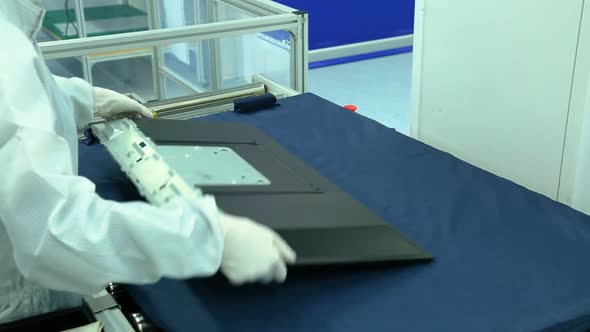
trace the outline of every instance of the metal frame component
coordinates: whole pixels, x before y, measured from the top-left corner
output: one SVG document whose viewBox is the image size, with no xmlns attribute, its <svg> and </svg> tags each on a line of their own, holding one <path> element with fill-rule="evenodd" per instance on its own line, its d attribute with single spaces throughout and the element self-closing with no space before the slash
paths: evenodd
<svg viewBox="0 0 590 332">
<path fill-rule="evenodd" d="M 326 48 L 319 50 L 313 50 L 309 51 L 309 62 L 316 62 L 364 54 L 395 49 L 404 47 L 413 46 L 413 35 L 405 35 L 396 37 L 382 39 L 345 45 Z"/>
<path fill-rule="evenodd" d="M 277 14 L 292 13 L 297 10 L 282 4 L 269 0 L 242 0 L 239 2 L 249 4 L 250 6 L 254 6 L 262 9 L 273 14 Z"/>
<path fill-rule="evenodd" d="M 133 322 L 134 326 L 135 326 L 137 331 L 141 332 L 145 331 L 149 331 L 152 329 L 152 325 L 148 322 L 146 320 L 141 313 L 131 313 L 130 318 Z"/>
<path fill-rule="evenodd" d="M 97 320 L 101 322 L 103 326 L 105 331 L 110 332 L 135 332 L 133 328 L 121 311 L 118 306 L 103 309 L 105 310 L 95 311 L 93 310 L 91 304 L 95 302 L 95 299 L 103 298 L 107 296 L 112 298 L 110 294 L 105 290 L 84 299 L 86 303 L 93 312 Z"/>
<path fill-rule="evenodd" d="M 113 283 L 109 283 L 106 289 L 107 292 L 112 295 L 115 296 L 123 291 L 122 287 L 120 285 Z"/>
<path fill-rule="evenodd" d="M 300 42 L 301 45 L 299 51 L 300 61 L 298 61 L 300 79 L 301 81 L 301 86 L 298 90 L 302 92 L 308 92 L 308 76 L 309 62 L 308 58 L 309 56 L 309 17 L 308 13 L 304 12 L 300 12 L 301 18 L 299 23 L 300 31 L 299 37 L 301 41 Z"/>
<path fill-rule="evenodd" d="M 255 75 L 251 78 L 253 82 L 258 82 L 264 84 L 268 93 L 275 95 L 279 99 L 286 97 L 294 96 L 300 94 L 299 92 L 295 90 L 281 85 L 277 83 L 272 80 L 261 75 Z"/>
<path fill-rule="evenodd" d="M 300 18 L 291 14 L 283 14 L 274 16 L 225 22 L 213 23 L 202 25 L 163 29 L 155 31 L 147 31 L 131 32 L 122 34 L 91 37 L 76 40 L 56 41 L 39 44 L 40 49 L 46 59 L 50 59 L 83 55 L 90 51 L 97 52 L 105 52 L 122 49 L 149 47 L 186 42 L 191 41 L 225 37 L 244 34 L 286 29 L 297 28 Z"/>
<path fill-rule="evenodd" d="M 82 0 L 75 0 L 75 8 L 78 33 L 78 38 L 82 38 L 87 37 L 85 26 L 85 24 L 80 24 L 81 22 L 85 22 L 85 16 L 83 2 Z"/>
<path fill-rule="evenodd" d="M 278 97 L 296 95 L 298 91 L 283 87 L 261 76 L 253 77 L 254 83 L 238 87 L 211 92 L 197 94 L 190 96 L 170 99 L 166 100 L 147 103 L 145 105 L 156 113 L 157 118 L 180 120 L 185 120 L 208 115 L 225 111 L 232 109 L 234 100 L 245 97 L 261 95 L 267 92 L 266 87 L 263 82 L 269 82 L 273 87 L 274 94 Z M 89 125 L 92 127 L 97 124 L 105 123 L 104 119 L 97 117 Z M 84 139 L 85 135 L 83 129 L 78 129 L 78 139 Z M 141 101 L 137 96 L 130 95 L 136 100 Z"/>
<path fill-rule="evenodd" d="M 84 23 L 85 21 L 85 16 L 83 2 L 82 0 L 75 0 L 75 8 L 77 25 L 78 33 L 78 38 L 83 38 L 87 37 L 86 31 L 86 27 Z M 81 56 L 83 75 L 86 80 L 92 85 L 93 80 L 91 71 L 91 67 L 88 59 L 88 55 L 86 54 Z"/>
<path fill-rule="evenodd" d="M 294 89 L 303 93 L 307 91 L 308 83 L 308 14 L 305 12 L 299 11 L 293 13 L 297 15 L 297 25 L 294 30 L 290 30 L 291 36 L 291 67 L 293 71 L 291 76 L 292 86 Z"/>
<path fill-rule="evenodd" d="M 160 29 L 158 0 L 146 0 L 150 30 L 113 35 L 109 35 L 40 43 L 39 47 L 45 58 L 50 59 L 81 56 L 84 74 L 87 80 L 92 81 L 91 65 L 88 60 L 93 54 L 110 52 L 122 49 L 152 48 L 144 54 L 153 56 L 154 96 L 157 100 L 162 98 L 165 94 L 164 77 L 169 77 L 190 91 L 196 91 L 192 84 L 185 84 L 177 74 L 165 70 L 162 61 L 161 46 L 190 41 L 210 40 L 210 52 L 212 76 L 212 89 L 216 90 L 222 88 L 222 83 L 219 54 L 217 39 L 225 37 L 280 30 L 288 31 L 292 34 L 290 52 L 292 88 L 300 92 L 305 92 L 307 88 L 308 44 L 307 14 L 268 0 L 220 0 L 254 15 L 266 15 L 261 17 L 231 21 L 219 22 L 175 28 Z M 207 7 L 208 14 L 211 19 L 216 15 L 215 0 L 210 0 Z M 83 19 L 83 11 L 82 0 L 76 0 L 78 17 Z M 81 36 L 86 36 L 85 31 L 81 31 Z M 116 55 L 111 59 L 117 59 Z"/>
<path fill-rule="evenodd" d="M 162 68 L 161 55 L 159 47 L 154 46 L 151 53 L 152 59 L 152 71 L 154 87 L 154 99 L 159 100 L 164 94 L 164 86 L 162 82 L 162 77 L 160 73 L 160 69 Z M 146 0 L 148 20 L 148 26 L 150 30 L 154 30 L 159 29 L 161 25 L 160 20 L 159 9 L 156 0 Z"/>
<path fill-rule="evenodd" d="M 104 328 L 104 332 L 136 332 L 132 326 L 119 309 L 111 309 L 106 311 L 95 314 L 95 318 L 101 322 Z"/>
<path fill-rule="evenodd" d="M 119 306 L 112 296 L 109 293 L 99 297 L 85 298 L 86 303 L 92 312 L 95 314 L 109 309 L 118 308 Z"/>
<path fill-rule="evenodd" d="M 231 5 L 244 11 L 260 17 L 269 16 L 279 14 L 283 14 L 286 12 L 275 10 L 271 8 L 264 6 L 258 1 L 229 0 L 224 0 L 224 3 Z"/>
<path fill-rule="evenodd" d="M 219 41 L 216 39 L 210 39 L 209 42 L 209 50 L 211 73 L 211 87 L 213 90 L 217 90 L 221 88 L 223 79 L 222 76 L 221 64 L 219 50 Z M 217 8 L 215 0 L 207 0 L 207 19 L 211 22 L 215 22 L 217 19 Z"/>
<path fill-rule="evenodd" d="M 204 108 L 224 105 L 231 107 L 235 99 L 265 94 L 266 90 L 265 85 L 261 83 L 253 83 L 244 86 L 211 92 L 198 94 L 193 96 L 171 99 L 164 102 L 157 102 L 145 104 L 157 115 L 157 118 L 173 119 L 184 118 L 186 119 L 197 116 L 199 111 Z"/>
<path fill-rule="evenodd" d="M 193 111 L 189 111 L 185 113 L 178 114 L 167 116 L 166 115 L 165 119 L 178 120 L 186 120 L 190 119 L 209 115 L 224 112 L 230 110 L 233 106 L 233 102 L 226 102 L 228 103 L 211 106 L 207 106 L 202 108 L 198 108 Z"/>
<path fill-rule="evenodd" d="M 205 16 L 208 20 L 208 16 L 207 16 L 209 4 L 212 0 L 205 0 L 204 6 L 199 6 L 195 5 L 193 9 L 193 14 L 194 24 L 202 24 L 200 20 L 204 11 Z M 205 63 L 205 48 L 204 50 L 205 41 L 200 42 L 195 42 L 195 55 L 197 59 L 195 63 Z M 197 66 L 195 73 L 198 82 L 203 86 L 207 86 L 208 83 L 207 78 L 207 74 L 205 70 L 201 66 Z M 210 69 L 214 68 L 214 64 L 211 63 Z"/>
</svg>

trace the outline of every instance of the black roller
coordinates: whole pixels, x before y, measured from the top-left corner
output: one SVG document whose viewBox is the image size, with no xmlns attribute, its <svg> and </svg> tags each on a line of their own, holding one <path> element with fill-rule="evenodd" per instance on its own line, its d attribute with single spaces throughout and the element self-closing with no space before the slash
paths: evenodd
<svg viewBox="0 0 590 332">
<path fill-rule="evenodd" d="M 234 111 L 240 113 L 249 113 L 264 109 L 267 109 L 277 105 L 277 99 L 273 94 L 268 93 L 259 96 L 255 96 L 238 99 L 234 101 Z"/>
</svg>

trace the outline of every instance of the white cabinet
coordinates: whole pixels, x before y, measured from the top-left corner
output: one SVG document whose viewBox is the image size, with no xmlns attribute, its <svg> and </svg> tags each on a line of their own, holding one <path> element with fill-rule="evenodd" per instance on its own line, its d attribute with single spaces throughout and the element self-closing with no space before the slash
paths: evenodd
<svg viewBox="0 0 590 332">
<path fill-rule="evenodd" d="M 583 172 L 580 167 L 580 143 L 583 131 L 582 121 L 587 107 L 588 77 L 590 66 L 590 19 L 582 17 L 584 1 L 522 0 L 471 1 L 467 0 L 417 0 L 414 39 L 413 91 L 410 130 L 412 136 L 475 165 L 550 197 L 571 204 Z M 585 14 L 590 16 L 590 7 Z M 584 33 L 588 38 L 581 40 Z"/>
</svg>

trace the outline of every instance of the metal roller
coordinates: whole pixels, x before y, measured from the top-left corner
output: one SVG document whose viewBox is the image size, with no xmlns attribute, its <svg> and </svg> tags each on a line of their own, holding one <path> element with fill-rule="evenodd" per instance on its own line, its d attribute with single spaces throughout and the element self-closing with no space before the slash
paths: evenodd
<svg viewBox="0 0 590 332">
<path fill-rule="evenodd" d="M 244 85 L 238 87 L 193 95 L 145 103 L 144 105 L 154 113 L 155 118 L 184 120 L 199 116 L 225 111 L 232 107 L 234 100 L 247 97 L 262 95 L 266 93 L 266 87 L 264 83 L 253 83 Z M 106 122 L 101 118 L 96 118 L 88 124 L 93 125 Z M 83 129 L 78 129 L 78 139 L 83 140 L 85 136 Z"/>
<path fill-rule="evenodd" d="M 266 88 L 264 84 L 260 83 L 254 83 L 238 87 L 199 94 L 191 96 L 178 98 L 144 104 L 153 111 L 158 118 L 175 118 L 184 113 L 191 112 L 197 109 L 207 108 L 224 105 L 231 105 L 235 99 L 254 96 L 262 95 L 266 93 Z"/>
<path fill-rule="evenodd" d="M 131 313 L 133 314 L 129 315 L 129 319 L 136 330 L 136 331 L 141 332 L 156 332 L 157 330 L 154 326 L 147 321 L 140 313 Z"/>
</svg>

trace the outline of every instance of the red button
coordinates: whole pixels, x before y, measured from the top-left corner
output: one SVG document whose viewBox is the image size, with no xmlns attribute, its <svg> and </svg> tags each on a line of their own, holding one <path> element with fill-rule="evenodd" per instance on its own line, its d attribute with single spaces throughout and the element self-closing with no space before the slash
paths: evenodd
<svg viewBox="0 0 590 332">
<path fill-rule="evenodd" d="M 355 112 L 357 110 L 357 106 L 350 104 L 349 105 L 345 105 L 344 108 L 350 111 Z"/>
</svg>

